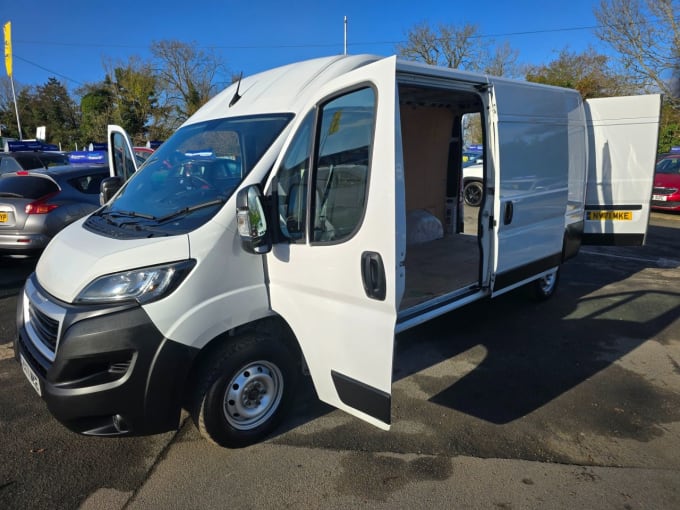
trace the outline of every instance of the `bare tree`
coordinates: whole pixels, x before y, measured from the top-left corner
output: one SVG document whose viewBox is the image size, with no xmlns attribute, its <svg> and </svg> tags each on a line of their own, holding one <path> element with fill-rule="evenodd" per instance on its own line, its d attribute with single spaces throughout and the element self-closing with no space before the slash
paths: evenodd
<svg viewBox="0 0 680 510">
<path fill-rule="evenodd" d="M 479 36 L 477 25 L 467 24 L 460 26 L 449 24 L 441 24 L 435 29 L 424 21 L 413 26 L 407 33 L 407 42 L 397 45 L 397 53 L 404 57 L 430 64 L 471 71 L 479 71 L 497 75 L 510 76 L 516 76 L 518 52 L 510 47 L 507 42 L 497 47 L 493 40 L 487 40 Z"/>
<path fill-rule="evenodd" d="M 518 62 L 519 55 L 519 51 L 512 48 L 507 41 L 500 45 L 491 47 L 484 67 L 482 72 L 495 76 L 502 76 L 514 78 L 519 77 L 520 73 Z"/>
<path fill-rule="evenodd" d="M 667 99 L 676 107 L 680 107 L 680 98 L 673 93 L 672 74 L 677 71 L 680 58 L 680 27 L 678 14 L 680 10 L 680 0 L 601 0 L 599 7 L 594 11 L 600 27 L 595 31 L 599 38 L 610 45 L 618 54 L 625 68 L 638 82 L 641 89 L 646 90 L 654 88 L 665 94 Z"/>
<path fill-rule="evenodd" d="M 216 93 L 216 79 L 226 73 L 226 68 L 221 58 L 213 52 L 200 49 L 195 43 L 186 43 L 174 40 L 166 40 L 152 43 L 151 50 L 157 65 L 157 72 L 162 84 L 162 88 L 165 92 L 165 104 L 174 110 L 174 127 L 194 113 Z"/>
</svg>

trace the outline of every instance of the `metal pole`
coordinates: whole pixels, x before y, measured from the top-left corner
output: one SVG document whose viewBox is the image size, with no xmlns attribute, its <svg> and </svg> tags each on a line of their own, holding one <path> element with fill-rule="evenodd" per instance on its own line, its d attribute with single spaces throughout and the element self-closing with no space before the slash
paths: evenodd
<svg viewBox="0 0 680 510">
<path fill-rule="evenodd" d="M 19 134 L 19 139 L 21 142 L 22 138 L 22 134 L 20 122 L 19 117 L 18 107 L 16 99 L 14 83 L 13 82 L 13 78 L 10 74 L 10 77 L 12 92 L 15 105 L 15 109 Z"/>
<path fill-rule="evenodd" d="M 344 54 L 347 55 L 347 16 L 344 16 Z"/>
</svg>

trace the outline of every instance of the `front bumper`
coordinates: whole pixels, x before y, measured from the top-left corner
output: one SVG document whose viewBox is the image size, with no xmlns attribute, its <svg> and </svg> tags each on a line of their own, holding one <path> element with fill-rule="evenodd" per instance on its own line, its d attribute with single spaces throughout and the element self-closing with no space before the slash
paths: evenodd
<svg viewBox="0 0 680 510">
<path fill-rule="evenodd" d="M 142 307 L 135 303 L 93 306 L 72 305 L 57 300 L 41 289 L 33 273 L 19 297 L 17 312 L 17 334 L 14 345 L 16 358 L 23 358 L 37 378 L 41 394 L 50 412 L 70 430 L 89 435 L 138 435 L 158 433 L 176 429 L 179 423 L 183 387 L 197 350 L 165 338 L 152 322 Z"/>
</svg>

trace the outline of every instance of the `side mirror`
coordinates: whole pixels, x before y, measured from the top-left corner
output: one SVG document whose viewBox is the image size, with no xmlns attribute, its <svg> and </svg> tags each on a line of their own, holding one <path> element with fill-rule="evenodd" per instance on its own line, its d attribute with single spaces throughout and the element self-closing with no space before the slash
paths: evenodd
<svg viewBox="0 0 680 510">
<path fill-rule="evenodd" d="M 261 193 L 257 185 L 251 185 L 240 190 L 237 194 L 236 201 L 238 230 L 241 240 L 243 249 L 248 253 L 259 254 L 268 253 L 272 247 L 271 237 L 267 227 L 266 216 Z"/>
<path fill-rule="evenodd" d="M 118 176 L 110 177 L 103 179 L 100 185 L 100 205 L 103 205 L 109 201 L 118 190 L 122 187 L 123 183 L 123 179 Z"/>
</svg>

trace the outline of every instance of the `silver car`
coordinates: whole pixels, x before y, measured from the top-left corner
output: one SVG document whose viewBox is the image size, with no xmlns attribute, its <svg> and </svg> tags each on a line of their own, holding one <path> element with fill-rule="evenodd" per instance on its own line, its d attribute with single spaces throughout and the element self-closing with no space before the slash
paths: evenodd
<svg viewBox="0 0 680 510">
<path fill-rule="evenodd" d="M 37 255 L 43 250 L 54 235 L 65 226 L 99 208 L 99 188 L 101 181 L 109 175 L 108 165 L 72 165 L 40 170 L 21 171 L 0 175 L 0 255 L 26 256 Z"/>
</svg>

